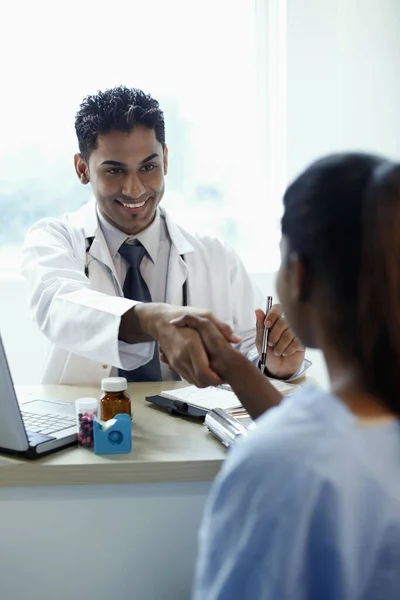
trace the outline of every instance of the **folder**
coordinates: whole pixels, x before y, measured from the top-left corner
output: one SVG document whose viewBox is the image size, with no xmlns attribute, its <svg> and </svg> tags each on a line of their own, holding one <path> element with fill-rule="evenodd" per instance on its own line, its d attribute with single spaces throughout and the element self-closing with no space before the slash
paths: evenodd
<svg viewBox="0 0 400 600">
<path fill-rule="evenodd" d="M 195 407 L 191 405 L 184 401 L 177 399 L 169 398 L 159 395 L 149 396 L 145 398 L 146 401 L 166 410 L 171 414 L 193 417 L 193 418 L 204 419 L 208 411 L 204 409 Z"/>
<path fill-rule="evenodd" d="M 229 386 L 224 386 L 200 388 L 192 385 L 182 388 L 162 391 L 159 395 L 155 396 L 146 397 L 147 401 L 157 405 L 173 413 L 196 418 L 205 418 L 208 412 L 214 408 L 232 409 L 242 409 L 241 403 Z"/>
</svg>

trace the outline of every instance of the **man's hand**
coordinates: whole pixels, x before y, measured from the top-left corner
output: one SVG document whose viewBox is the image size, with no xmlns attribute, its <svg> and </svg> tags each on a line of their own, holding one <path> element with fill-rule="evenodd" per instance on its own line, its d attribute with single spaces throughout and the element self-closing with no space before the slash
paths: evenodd
<svg viewBox="0 0 400 600">
<path fill-rule="evenodd" d="M 288 378 L 294 374 L 300 366 L 304 358 L 305 353 L 305 349 L 298 337 L 290 330 L 286 321 L 283 317 L 280 305 L 273 305 L 267 316 L 261 309 L 256 310 L 256 344 L 259 355 L 261 357 L 262 340 L 263 336 L 264 326 L 269 328 L 269 332 L 266 367 L 272 376 L 279 378 Z"/>
<path fill-rule="evenodd" d="M 208 311 L 191 307 L 179 307 L 158 303 L 143 303 L 135 306 L 134 310 L 140 323 L 140 332 L 159 342 L 162 360 L 168 363 L 171 368 L 176 371 L 187 381 L 199 387 L 220 385 L 223 381 L 212 368 L 204 345 L 198 332 L 190 328 L 178 328 L 170 321 L 186 315 L 197 315 L 209 320 L 215 326 L 222 338 L 227 344 L 240 342 L 240 338 L 234 335 L 231 328 L 226 324 L 216 318 Z"/>
<path fill-rule="evenodd" d="M 231 344 L 236 343 L 238 338 L 234 338 L 224 335 L 216 324 L 215 319 L 211 319 L 204 314 L 195 314 L 186 314 L 172 320 L 170 323 L 180 331 L 195 331 L 200 336 L 205 351 L 208 357 L 210 366 L 213 371 L 219 375 L 221 382 L 227 381 L 231 374 L 233 365 L 232 361 L 237 359 L 249 362 L 246 358 L 234 349 Z"/>
</svg>

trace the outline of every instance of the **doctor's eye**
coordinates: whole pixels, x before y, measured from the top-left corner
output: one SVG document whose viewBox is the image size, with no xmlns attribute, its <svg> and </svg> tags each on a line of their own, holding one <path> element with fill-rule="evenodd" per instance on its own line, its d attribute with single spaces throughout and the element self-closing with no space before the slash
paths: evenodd
<svg viewBox="0 0 400 600">
<path fill-rule="evenodd" d="M 150 164 L 145 164 L 147 165 L 143 165 L 140 170 L 143 172 L 151 172 L 158 167 L 156 166 L 158 165 Z"/>
<path fill-rule="evenodd" d="M 123 172 L 125 171 L 121 168 L 117 167 L 113 167 L 106 170 L 106 173 L 112 175 L 117 175 L 125 173 Z"/>
</svg>

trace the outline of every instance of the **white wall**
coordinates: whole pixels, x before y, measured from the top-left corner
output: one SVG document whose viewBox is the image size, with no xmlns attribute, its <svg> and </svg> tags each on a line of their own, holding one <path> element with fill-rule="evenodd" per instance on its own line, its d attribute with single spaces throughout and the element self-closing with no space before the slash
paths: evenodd
<svg viewBox="0 0 400 600">
<path fill-rule="evenodd" d="M 400 159 L 400 0 L 287 0 L 288 35 L 287 68 L 288 85 L 287 160 L 288 175 L 290 179 L 315 158 L 327 152 L 359 149 L 387 154 Z"/>
</svg>

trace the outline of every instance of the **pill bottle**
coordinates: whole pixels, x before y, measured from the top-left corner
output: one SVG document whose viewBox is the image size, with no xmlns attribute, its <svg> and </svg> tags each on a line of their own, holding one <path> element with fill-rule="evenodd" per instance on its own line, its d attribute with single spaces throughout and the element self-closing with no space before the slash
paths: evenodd
<svg viewBox="0 0 400 600">
<path fill-rule="evenodd" d="M 127 380 L 123 377 L 110 377 L 102 380 L 101 384 L 101 388 L 103 392 L 100 399 L 100 418 L 103 422 L 113 418 L 117 414 L 129 414 L 131 417 L 131 402 L 130 397 L 127 393 Z"/>
<path fill-rule="evenodd" d="M 75 401 L 75 405 L 78 431 L 78 445 L 87 448 L 93 448 L 93 419 L 97 417 L 98 409 L 98 400 L 95 398 L 87 397 L 85 398 L 80 398 Z"/>
</svg>

